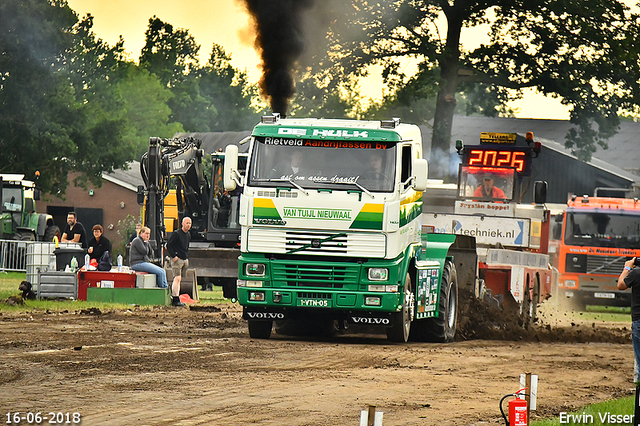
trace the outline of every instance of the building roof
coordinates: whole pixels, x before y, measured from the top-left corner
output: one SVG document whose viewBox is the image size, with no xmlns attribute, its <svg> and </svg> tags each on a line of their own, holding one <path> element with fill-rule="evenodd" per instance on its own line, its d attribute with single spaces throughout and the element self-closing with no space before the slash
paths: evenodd
<svg viewBox="0 0 640 426">
<path fill-rule="evenodd" d="M 140 174 L 140 163 L 137 161 L 133 161 L 127 164 L 128 168 L 125 170 L 121 169 L 117 169 L 110 173 L 103 173 L 102 178 L 107 181 L 123 187 L 132 191 L 137 192 L 138 185 L 143 185 L 144 183 Z"/>
</svg>

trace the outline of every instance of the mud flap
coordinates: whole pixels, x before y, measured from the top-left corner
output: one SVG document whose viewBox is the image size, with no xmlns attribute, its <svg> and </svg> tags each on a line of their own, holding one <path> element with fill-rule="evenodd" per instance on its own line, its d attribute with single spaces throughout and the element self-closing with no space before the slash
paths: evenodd
<svg viewBox="0 0 640 426">
<path fill-rule="evenodd" d="M 247 320 L 256 321 L 277 321 L 289 319 L 284 310 L 250 307 L 243 307 L 243 319 Z"/>
<path fill-rule="evenodd" d="M 391 327 L 393 324 L 393 319 L 391 313 L 381 313 L 359 312 L 349 312 L 345 319 L 348 325 L 354 325 L 377 326 L 387 327 Z"/>
</svg>

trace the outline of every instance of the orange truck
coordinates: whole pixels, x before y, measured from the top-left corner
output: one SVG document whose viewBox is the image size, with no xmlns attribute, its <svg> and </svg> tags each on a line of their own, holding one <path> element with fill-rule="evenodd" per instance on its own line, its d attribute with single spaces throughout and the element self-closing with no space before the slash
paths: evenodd
<svg viewBox="0 0 640 426">
<path fill-rule="evenodd" d="M 555 250 L 555 263 L 559 272 L 558 295 L 561 302 L 568 302 L 576 308 L 582 310 L 588 305 L 630 306 L 631 293 L 617 290 L 617 280 L 627 259 L 640 256 L 640 204 L 637 199 L 585 196 L 571 196 L 564 212 L 556 216 L 552 232 L 552 244 Z"/>
</svg>

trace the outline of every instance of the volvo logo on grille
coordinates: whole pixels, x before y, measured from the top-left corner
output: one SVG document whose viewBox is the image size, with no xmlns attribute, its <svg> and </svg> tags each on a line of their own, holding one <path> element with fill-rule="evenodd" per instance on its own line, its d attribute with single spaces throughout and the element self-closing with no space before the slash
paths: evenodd
<svg viewBox="0 0 640 426">
<path fill-rule="evenodd" d="M 311 242 L 311 246 L 316 249 L 317 249 L 321 248 L 322 242 L 320 239 L 312 239 Z"/>
</svg>

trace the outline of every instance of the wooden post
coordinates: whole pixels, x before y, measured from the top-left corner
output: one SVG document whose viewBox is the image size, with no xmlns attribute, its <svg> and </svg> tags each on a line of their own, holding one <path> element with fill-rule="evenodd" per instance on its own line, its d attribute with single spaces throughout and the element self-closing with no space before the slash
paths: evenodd
<svg viewBox="0 0 640 426">
<path fill-rule="evenodd" d="M 376 411 L 376 406 L 371 405 L 366 409 L 361 410 L 360 426 L 383 426 L 383 411 Z"/>
<path fill-rule="evenodd" d="M 375 420 L 375 409 L 376 407 L 372 405 L 369 405 L 368 407 L 368 411 L 367 426 L 374 426 Z"/>
</svg>

